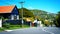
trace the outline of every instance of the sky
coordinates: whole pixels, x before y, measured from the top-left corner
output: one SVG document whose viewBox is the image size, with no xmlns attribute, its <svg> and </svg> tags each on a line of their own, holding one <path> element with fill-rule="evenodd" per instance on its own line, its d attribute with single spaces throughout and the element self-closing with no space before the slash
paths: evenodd
<svg viewBox="0 0 60 34">
<path fill-rule="evenodd" d="M 23 7 L 29 9 L 35 9 L 42 10 L 52 13 L 58 13 L 56 12 L 60 11 L 60 0 L 0 0 L 0 6 L 8 6 L 12 5 L 10 6 L 16 5 L 18 7 L 16 8 L 21 8 L 21 4 L 18 2 L 24 1 Z"/>
</svg>

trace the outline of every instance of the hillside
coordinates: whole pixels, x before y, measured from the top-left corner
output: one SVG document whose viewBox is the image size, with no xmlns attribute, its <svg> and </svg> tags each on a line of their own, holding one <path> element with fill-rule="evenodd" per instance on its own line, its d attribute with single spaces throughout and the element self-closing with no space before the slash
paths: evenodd
<svg viewBox="0 0 60 34">
<path fill-rule="evenodd" d="M 49 13 L 45 11 L 41 10 L 35 10 L 37 9 L 33 10 L 29 10 L 35 15 L 33 16 L 39 16 L 40 18 L 47 19 L 54 19 L 55 16 L 57 16 L 53 13 Z"/>
<path fill-rule="evenodd" d="M 57 16 L 53 13 L 49 13 L 45 11 L 41 10 L 35 10 L 37 9 L 31 10 L 24 8 L 23 8 L 23 16 L 26 17 L 34 17 L 38 16 L 39 18 L 46 19 L 54 19 L 54 17 Z M 22 12 L 21 10 L 22 10 L 22 9 L 18 9 L 19 10 L 19 14 L 21 18 Z"/>
</svg>

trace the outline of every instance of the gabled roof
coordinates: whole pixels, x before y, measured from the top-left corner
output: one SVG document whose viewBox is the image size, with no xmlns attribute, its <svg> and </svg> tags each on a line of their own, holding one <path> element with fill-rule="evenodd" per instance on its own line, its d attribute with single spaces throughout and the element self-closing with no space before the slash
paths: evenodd
<svg viewBox="0 0 60 34">
<path fill-rule="evenodd" d="M 0 13 L 11 13 L 15 6 L 0 6 Z"/>
</svg>

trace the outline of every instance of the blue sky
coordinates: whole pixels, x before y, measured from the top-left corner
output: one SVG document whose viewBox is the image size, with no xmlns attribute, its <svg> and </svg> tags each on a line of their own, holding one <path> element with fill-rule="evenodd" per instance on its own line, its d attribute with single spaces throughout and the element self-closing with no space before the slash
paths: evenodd
<svg viewBox="0 0 60 34">
<path fill-rule="evenodd" d="M 0 0 L 0 6 L 4 6 L 15 5 L 19 8 L 21 8 L 21 6 L 19 2 L 24 1 L 25 1 L 24 6 L 25 8 L 30 9 L 37 9 L 46 11 L 52 13 L 58 13 L 56 12 L 60 11 L 60 0 Z"/>
</svg>

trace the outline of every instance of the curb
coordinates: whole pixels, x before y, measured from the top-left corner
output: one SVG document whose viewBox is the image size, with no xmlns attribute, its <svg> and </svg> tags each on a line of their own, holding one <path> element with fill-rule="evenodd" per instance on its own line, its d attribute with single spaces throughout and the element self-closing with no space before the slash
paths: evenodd
<svg viewBox="0 0 60 34">
<path fill-rule="evenodd" d="M 28 28 L 20 28 L 20 29 L 8 30 L 4 30 L 5 32 L 9 32 L 19 30 L 30 29 Z M 29 27 L 32 28 L 37 28 L 35 27 Z"/>
</svg>

